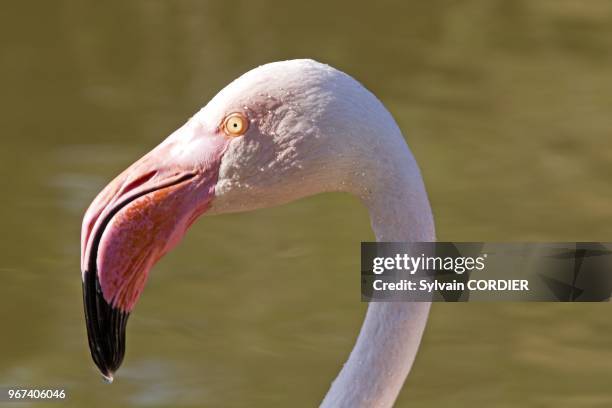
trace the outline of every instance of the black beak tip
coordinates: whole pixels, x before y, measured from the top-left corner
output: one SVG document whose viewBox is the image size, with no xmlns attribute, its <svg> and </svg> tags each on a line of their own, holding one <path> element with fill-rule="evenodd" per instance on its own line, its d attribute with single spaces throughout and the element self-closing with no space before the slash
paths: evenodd
<svg viewBox="0 0 612 408">
<path fill-rule="evenodd" d="M 107 383 L 112 383 L 115 373 L 122 363 L 125 352 L 125 333 L 129 313 L 112 306 L 104 299 L 97 273 L 86 271 L 83 276 L 83 296 L 85 316 L 89 345 L 92 358 Z"/>
<path fill-rule="evenodd" d="M 113 382 L 114 378 L 114 373 L 110 372 L 106 372 L 108 373 L 102 373 L 102 376 L 105 382 L 109 384 L 110 384 Z"/>
</svg>

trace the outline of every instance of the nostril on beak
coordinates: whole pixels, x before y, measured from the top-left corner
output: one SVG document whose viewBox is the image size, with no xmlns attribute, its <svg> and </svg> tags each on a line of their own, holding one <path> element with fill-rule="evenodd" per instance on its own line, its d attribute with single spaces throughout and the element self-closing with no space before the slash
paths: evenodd
<svg viewBox="0 0 612 408">
<path fill-rule="evenodd" d="M 119 192 L 118 197 L 122 196 L 131 191 L 134 190 L 143 185 L 154 177 L 159 172 L 156 170 L 152 170 L 134 179 L 122 187 L 122 188 Z"/>
</svg>

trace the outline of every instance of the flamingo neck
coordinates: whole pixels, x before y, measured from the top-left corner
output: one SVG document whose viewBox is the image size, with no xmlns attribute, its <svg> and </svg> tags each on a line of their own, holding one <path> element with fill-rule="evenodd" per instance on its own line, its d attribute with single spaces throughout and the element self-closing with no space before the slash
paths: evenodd
<svg viewBox="0 0 612 408">
<path fill-rule="evenodd" d="M 381 302 L 370 304 L 358 338 L 348 360 L 333 383 L 321 406 L 326 407 L 392 407 L 413 364 L 426 323 L 431 303 Z M 369 210 L 372 227 L 378 241 L 434 241 L 435 237 L 432 213 L 418 167 L 403 139 L 394 138 L 386 151 L 385 160 L 377 160 L 365 165 L 371 176 L 362 178 L 362 183 L 355 183 L 357 193 Z"/>
</svg>

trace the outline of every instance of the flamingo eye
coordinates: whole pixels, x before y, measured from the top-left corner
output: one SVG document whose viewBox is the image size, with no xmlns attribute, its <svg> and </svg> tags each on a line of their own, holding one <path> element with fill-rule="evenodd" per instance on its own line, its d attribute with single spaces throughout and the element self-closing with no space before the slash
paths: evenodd
<svg viewBox="0 0 612 408">
<path fill-rule="evenodd" d="M 243 135 L 247 131 L 249 124 L 248 120 L 244 114 L 240 113 L 232 113 L 224 119 L 222 127 L 225 133 L 229 136 L 235 137 Z"/>
</svg>

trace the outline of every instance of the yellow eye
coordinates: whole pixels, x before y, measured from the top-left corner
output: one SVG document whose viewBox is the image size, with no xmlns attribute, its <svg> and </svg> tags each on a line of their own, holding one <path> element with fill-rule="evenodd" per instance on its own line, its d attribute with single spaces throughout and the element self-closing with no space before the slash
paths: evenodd
<svg viewBox="0 0 612 408">
<path fill-rule="evenodd" d="M 234 137 L 243 135 L 247 131 L 249 123 L 247 118 L 241 113 L 232 113 L 225 118 L 223 122 L 223 129 L 226 134 Z"/>
</svg>

